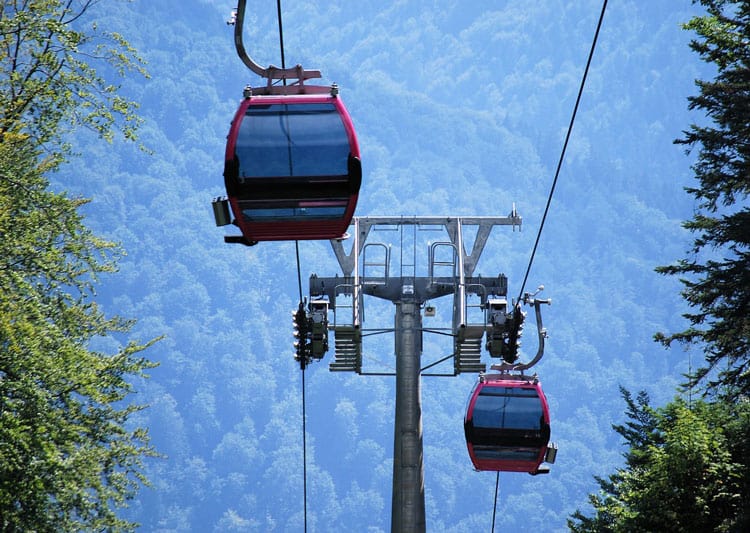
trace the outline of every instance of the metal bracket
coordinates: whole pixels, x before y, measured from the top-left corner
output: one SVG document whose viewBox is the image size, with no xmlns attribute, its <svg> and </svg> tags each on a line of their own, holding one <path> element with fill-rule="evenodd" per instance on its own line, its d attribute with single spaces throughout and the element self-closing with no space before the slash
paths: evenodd
<svg viewBox="0 0 750 533">
<path fill-rule="evenodd" d="M 308 79 L 321 78 L 321 72 L 318 70 L 306 70 L 299 64 L 290 68 L 280 68 L 273 65 L 263 68 L 249 56 L 244 46 L 243 35 L 244 18 L 246 6 L 246 0 L 238 0 L 238 5 L 227 22 L 227 25 L 234 25 L 234 37 L 235 47 L 240 58 L 247 67 L 257 75 L 267 79 L 269 88 L 273 80 L 298 80 L 296 87 L 299 89 L 304 85 L 304 81 Z M 331 88 L 323 87 L 323 92 L 328 92 Z"/>
<path fill-rule="evenodd" d="M 525 293 L 522 299 L 523 303 L 534 307 L 537 327 L 538 339 L 538 349 L 536 354 L 532 360 L 527 363 L 509 363 L 505 362 L 501 364 L 492 365 L 491 369 L 503 372 L 511 372 L 518 371 L 522 372 L 534 366 L 540 361 L 544 354 L 545 340 L 548 335 L 546 329 L 544 328 L 541 313 L 541 304 L 551 305 L 552 299 L 543 300 L 534 297 L 545 288 L 541 284 L 533 294 Z"/>
</svg>

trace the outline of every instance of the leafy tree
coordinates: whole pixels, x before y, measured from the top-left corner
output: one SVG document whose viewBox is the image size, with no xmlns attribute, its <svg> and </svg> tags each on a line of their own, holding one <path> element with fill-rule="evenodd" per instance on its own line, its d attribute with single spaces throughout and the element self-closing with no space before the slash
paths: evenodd
<svg viewBox="0 0 750 533">
<path fill-rule="evenodd" d="M 85 30 L 80 29 L 93 6 L 102 0 L 5 0 L 0 6 L 0 137 L 7 132 L 27 134 L 35 145 L 43 146 L 58 159 L 70 151 L 65 134 L 80 126 L 89 127 L 108 140 L 112 140 L 117 129 L 128 139 L 133 140 L 141 120 L 135 113 L 137 104 L 120 95 L 118 89 L 96 70 L 94 63 L 100 63 L 102 70 L 113 69 L 121 76 L 132 70 L 147 75 L 141 58 L 121 35 L 101 30 L 94 22 Z"/>
<path fill-rule="evenodd" d="M 699 37 L 691 42 L 691 47 L 704 60 L 718 68 L 714 81 L 697 80 L 699 94 L 689 98 L 689 108 L 704 110 L 710 121 L 708 125 L 692 125 L 677 142 L 689 147 L 700 146 L 697 161 L 693 168 L 699 185 L 685 189 L 697 199 L 698 210 L 692 219 L 683 224 L 696 235 L 689 257 L 656 270 L 661 273 L 680 276 L 684 287 L 682 295 L 694 311 L 685 315 L 691 325 L 684 331 L 668 335 L 658 334 L 656 338 L 666 345 L 676 342 L 705 346 L 707 364 L 689 376 L 691 387 L 706 379 L 709 390 L 723 385 L 723 392 L 732 397 L 750 394 L 750 208 L 746 203 L 750 187 L 750 56 L 750 1 L 700 0 L 709 14 L 693 18 L 685 27 L 696 32 Z"/>
<path fill-rule="evenodd" d="M 750 428 L 750 404 L 744 402 L 735 405 L 722 402 L 698 402 L 691 406 L 679 399 L 660 409 L 649 407 L 647 396 L 641 394 L 635 404 L 627 391 L 623 391 L 631 421 L 624 426 L 615 426 L 615 430 L 624 437 L 629 448 L 625 455 L 626 467 L 605 479 L 597 479 L 601 492 L 588 497 L 595 511 L 594 517 L 588 517 L 578 510 L 567 523 L 574 532 L 721 531 L 745 531 L 750 521 L 750 516 L 744 496 L 748 488 L 749 465 L 746 438 Z"/>
<path fill-rule="evenodd" d="M 0 8 L 0 531 L 132 530 L 136 525 L 119 518 L 116 512 L 145 480 L 142 471 L 142 458 L 153 454 L 145 429 L 129 426 L 128 418 L 143 407 L 126 401 L 132 387 L 130 380 L 154 365 L 138 354 L 152 343 L 126 342 L 111 355 L 95 349 L 98 337 L 120 338 L 132 324 L 120 318 L 107 318 L 92 299 L 98 275 L 116 270 L 117 247 L 94 236 L 85 226 L 78 210 L 86 201 L 50 191 L 46 175 L 58 169 L 72 149 L 63 140 L 69 129 L 86 124 L 111 139 L 119 113 L 124 119 L 123 133 L 133 139 L 133 106 L 120 99 L 86 61 L 99 55 L 118 67 L 127 68 L 132 51 L 120 37 L 113 37 L 117 46 L 105 52 L 86 49 L 92 38 L 71 28 L 95 2 L 63 2 L 52 0 L 5 1 Z"/>
</svg>

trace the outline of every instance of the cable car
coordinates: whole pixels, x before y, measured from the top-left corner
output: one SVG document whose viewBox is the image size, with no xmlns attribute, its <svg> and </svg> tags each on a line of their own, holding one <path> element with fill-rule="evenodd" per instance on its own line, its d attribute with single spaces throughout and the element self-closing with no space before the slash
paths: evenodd
<svg viewBox="0 0 750 533">
<path fill-rule="evenodd" d="M 330 92 L 321 94 L 274 94 L 248 95 L 239 106 L 231 125 L 226 146 L 224 175 L 228 199 L 236 223 L 243 235 L 225 237 L 226 241 L 254 244 L 260 241 L 332 239 L 345 237 L 356 206 L 362 176 L 359 147 L 352 121 L 334 86 Z"/>
<path fill-rule="evenodd" d="M 480 375 L 480 380 L 475 386 L 469 398 L 464 424 L 465 433 L 469 455 L 476 470 L 487 471 L 527 472 L 532 474 L 547 473 L 550 468 L 540 465 L 545 461 L 554 462 L 556 446 L 548 447 L 550 435 L 550 422 L 548 404 L 538 380 L 524 376 L 506 374 Z"/>
</svg>

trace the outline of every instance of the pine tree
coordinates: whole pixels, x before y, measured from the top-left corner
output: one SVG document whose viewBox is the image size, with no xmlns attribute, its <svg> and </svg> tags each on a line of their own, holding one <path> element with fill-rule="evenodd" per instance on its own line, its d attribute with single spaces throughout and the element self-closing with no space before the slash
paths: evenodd
<svg viewBox="0 0 750 533">
<path fill-rule="evenodd" d="M 668 335 L 658 334 L 656 338 L 666 345 L 677 342 L 697 345 L 705 349 L 706 364 L 689 377 L 691 386 L 704 382 L 708 389 L 720 388 L 730 398 L 750 394 L 750 207 L 747 202 L 750 185 L 750 1 L 732 2 L 725 0 L 700 0 L 709 14 L 694 18 L 685 26 L 699 35 L 690 44 L 703 60 L 717 67 L 717 76 L 713 81 L 697 80 L 699 94 L 689 98 L 689 109 L 702 110 L 710 121 L 707 125 L 693 124 L 676 143 L 699 148 L 697 161 L 693 167 L 698 185 L 686 190 L 696 198 L 698 209 L 692 220 L 686 221 L 683 225 L 696 235 L 688 257 L 673 265 L 657 268 L 660 273 L 679 276 L 684 286 L 683 297 L 694 310 L 685 315 L 691 325 L 684 331 Z"/>
<path fill-rule="evenodd" d="M 657 268 L 660 273 L 679 276 L 684 288 L 681 294 L 694 311 L 685 315 L 691 325 L 684 331 L 669 335 L 657 334 L 656 338 L 667 346 L 674 342 L 697 345 L 706 350 L 706 365 L 688 377 L 690 388 L 703 383 L 708 391 L 721 392 L 711 401 L 700 401 L 690 405 L 680 398 L 660 409 L 651 408 L 645 395 L 634 402 L 627 391 L 623 391 L 630 423 L 614 427 L 627 444 L 626 465 L 607 479 L 597 479 L 601 491 L 588 497 L 595 513 L 590 517 L 578 510 L 568 522 L 570 529 L 577 532 L 717 531 L 738 532 L 750 529 L 750 513 L 746 496 L 750 488 L 750 448 L 746 438 L 750 433 L 750 209 L 746 204 L 750 189 L 750 1 L 699 0 L 707 9 L 707 15 L 693 18 L 685 27 L 698 35 L 690 47 L 718 69 L 714 81 L 697 80 L 699 95 L 689 98 L 689 108 L 703 111 L 709 120 L 707 125 L 693 124 L 676 143 L 700 149 L 693 169 L 698 185 L 687 189 L 696 199 L 699 210 L 684 226 L 696 235 L 689 257 L 674 265 Z"/>
</svg>

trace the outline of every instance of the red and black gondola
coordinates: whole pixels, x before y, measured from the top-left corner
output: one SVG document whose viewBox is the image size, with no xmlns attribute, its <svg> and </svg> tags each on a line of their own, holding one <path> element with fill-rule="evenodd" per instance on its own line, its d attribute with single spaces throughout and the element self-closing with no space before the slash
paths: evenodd
<svg viewBox="0 0 750 533">
<path fill-rule="evenodd" d="M 484 375 L 471 392 L 464 421 L 464 427 L 468 451 L 475 470 L 487 471 L 527 472 L 533 474 L 547 472 L 548 468 L 539 466 L 547 459 L 550 434 L 550 421 L 548 403 L 538 380 L 531 378 L 502 375 Z M 555 461 L 553 456 L 548 462 Z"/>
<path fill-rule="evenodd" d="M 242 232 L 242 237 L 225 237 L 226 241 L 253 244 L 260 241 L 332 239 L 344 237 L 355 211 L 362 175 L 359 146 L 351 118 L 339 95 L 327 94 L 251 95 L 242 101 L 231 124 L 226 147 L 224 176 L 229 204 L 236 224 Z"/>
</svg>

